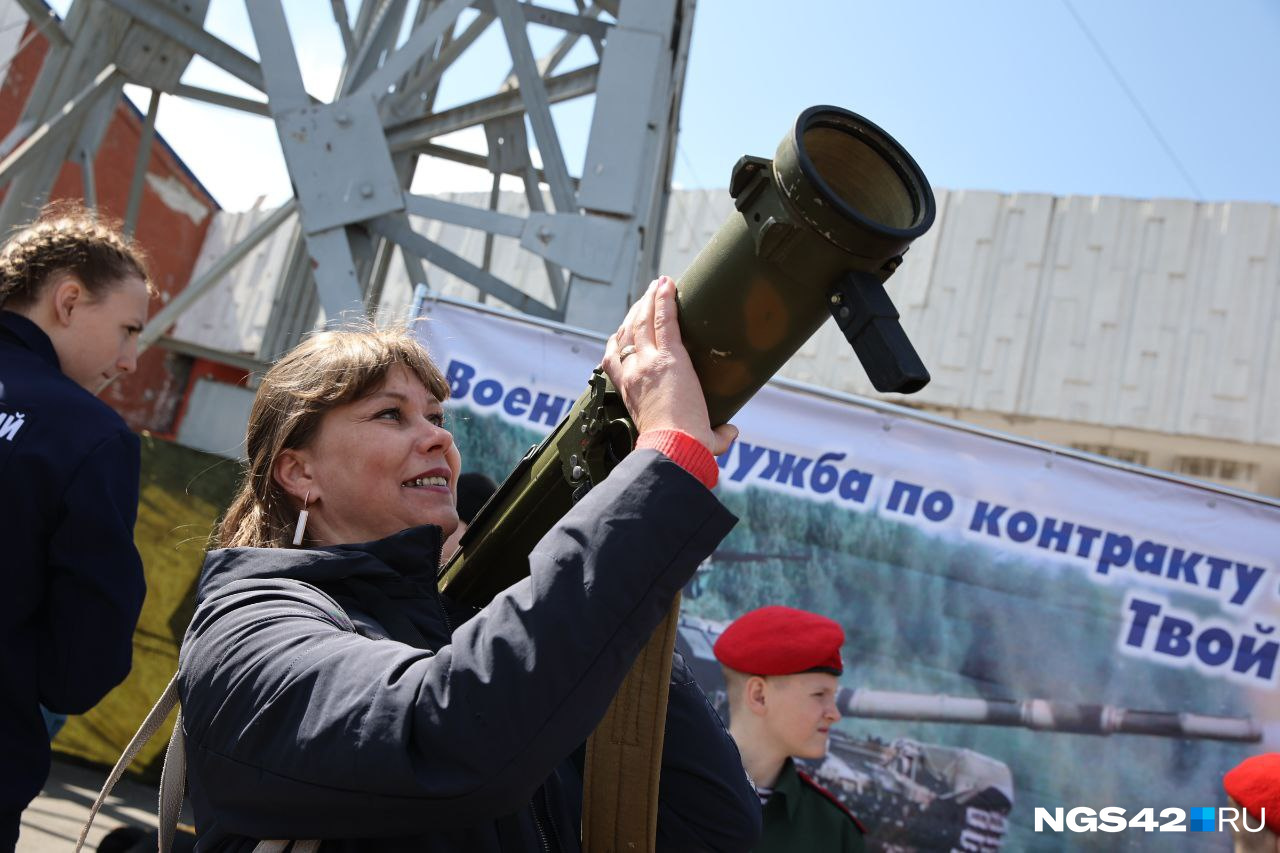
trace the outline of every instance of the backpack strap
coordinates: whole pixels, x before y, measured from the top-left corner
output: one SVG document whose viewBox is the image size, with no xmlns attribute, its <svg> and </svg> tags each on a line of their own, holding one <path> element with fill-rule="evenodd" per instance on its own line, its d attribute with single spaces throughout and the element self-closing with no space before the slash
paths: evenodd
<svg viewBox="0 0 1280 853">
<path fill-rule="evenodd" d="M 159 839 L 158 850 L 162 853 L 168 853 L 171 849 L 186 789 L 186 765 L 185 733 L 183 728 L 181 706 L 163 763 L 159 792 Z M 261 840 L 255 847 L 253 853 L 316 853 L 320 840 L 312 839 L 291 842 L 287 840 Z"/>
<path fill-rule="evenodd" d="M 75 849 L 76 853 L 81 851 L 93 822 L 103 804 L 126 769 L 145 745 L 149 742 L 168 715 L 178 704 L 177 675 L 175 674 L 153 707 L 111 771 L 91 809 L 87 820 L 80 833 Z M 168 765 L 168 754 L 166 754 L 166 770 Z M 174 730 L 181 732 L 180 726 Z M 172 831 L 168 837 L 172 840 Z"/>
<path fill-rule="evenodd" d="M 162 766 L 159 790 L 159 824 L 158 851 L 171 850 L 186 788 L 186 764 L 185 733 L 183 728 L 182 711 L 180 706 Z"/>
<path fill-rule="evenodd" d="M 177 684 L 179 676 L 175 673 L 110 773 L 92 807 L 76 844 L 75 853 L 80 853 L 97 814 L 124 772 L 159 729 L 171 711 L 176 707 L 178 713 L 162 766 L 159 794 L 158 816 L 159 820 L 158 853 L 167 853 L 171 850 L 186 790 L 187 759 L 183 724 Z M 315 839 L 294 841 L 262 840 L 255 846 L 254 853 L 283 853 L 291 848 L 291 853 L 317 853 L 320 841 Z M 333 615 L 342 629 L 355 632 L 355 626 L 340 605 L 330 596 L 312 585 L 298 582 L 322 595 L 332 603 L 336 611 Z"/>
</svg>

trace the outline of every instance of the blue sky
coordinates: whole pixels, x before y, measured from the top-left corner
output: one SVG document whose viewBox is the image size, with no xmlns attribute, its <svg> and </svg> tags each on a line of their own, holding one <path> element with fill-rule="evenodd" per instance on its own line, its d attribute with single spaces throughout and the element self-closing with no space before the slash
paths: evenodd
<svg viewBox="0 0 1280 853">
<path fill-rule="evenodd" d="M 769 155 L 796 115 L 809 104 L 831 103 L 859 112 L 900 139 L 938 188 L 1280 203 L 1280 4 L 1272 0 L 1165 0 L 884 0 L 875 3 L 856 0 L 699 0 L 694 30 L 674 180 L 684 187 L 725 187 L 732 164 L 744 153 Z M 290 192 L 272 127 L 267 120 L 166 97 L 158 128 L 227 209 L 247 208 L 260 196 L 275 204 Z M 308 86 L 315 95 L 329 99 L 342 57 L 337 31 L 324 0 L 284 1 Z M 496 25 L 444 81 L 440 107 L 492 92 L 510 65 Z M 241 0 L 213 0 L 207 26 L 251 55 L 257 56 Z M 555 108 L 570 171 L 580 170 L 591 103 L 587 99 Z M 419 175 L 420 191 L 485 187 L 485 177 L 442 166 Z M 186 81 L 252 96 L 254 91 L 197 60 Z M 578 65 L 593 60 L 585 45 L 572 58 Z M 553 34 L 533 27 L 535 49 Z M 455 144 L 483 144 L 474 133 Z M 567 1 L 541 0 L 543 5 L 572 7 Z"/>
<path fill-rule="evenodd" d="M 860 112 L 888 130 L 912 152 L 934 184 L 945 188 L 1280 202 L 1280 4 L 1272 0 L 969 0 L 889 0 L 866 2 L 803 0 L 791 4 L 703 0 L 699 5 L 683 119 L 682 146 L 704 183 L 724 183 L 734 146 L 760 154 L 771 149 L 789 119 L 807 104 L 831 102 Z M 1185 177 L 1125 92 L 1126 85 L 1190 178 Z M 1077 21 L 1076 14 L 1106 55 L 1105 61 Z"/>
</svg>

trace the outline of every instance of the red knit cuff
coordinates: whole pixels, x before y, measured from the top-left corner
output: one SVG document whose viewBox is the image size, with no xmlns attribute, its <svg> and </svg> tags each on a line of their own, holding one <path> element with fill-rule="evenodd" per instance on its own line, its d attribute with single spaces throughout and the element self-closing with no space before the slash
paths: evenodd
<svg viewBox="0 0 1280 853">
<path fill-rule="evenodd" d="M 641 434 L 636 445 L 637 449 L 645 448 L 657 450 L 665 455 L 696 478 L 710 490 L 717 484 L 719 470 L 716 459 L 704 445 L 688 433 L 675 429 L 647 431 Z"/>
</svg>

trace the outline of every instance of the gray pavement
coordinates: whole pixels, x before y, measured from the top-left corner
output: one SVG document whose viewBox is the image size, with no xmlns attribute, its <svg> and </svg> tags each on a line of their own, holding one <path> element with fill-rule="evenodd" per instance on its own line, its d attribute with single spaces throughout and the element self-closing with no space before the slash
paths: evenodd
<svg viewBox="0 0 1280 853">
<path fill-rule="evenodd" d="M 97 770 L 55 761 L 50 777 L 40 795 L 22 815 L 21 830 L 16 850 L 20 853 L 65 853 L 73 850 L 83 824 L 107 774 L 105 770 Z M 104 835 L 112 829 L 123 824 L 156 827 L 157 789 L 133 781 L 126 776 L 116 787 L 96 818 L 85 849 L 93 850 Z"/>
</svg>

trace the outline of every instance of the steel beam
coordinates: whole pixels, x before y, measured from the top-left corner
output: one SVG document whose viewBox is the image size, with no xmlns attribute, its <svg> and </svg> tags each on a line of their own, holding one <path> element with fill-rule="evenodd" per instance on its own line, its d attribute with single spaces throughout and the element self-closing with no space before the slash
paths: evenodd
<svg viewBox="0 0 1280 853">
<path fill-rule="evenodd" d="M 446 49 L 453 39 L 457 26 L 457 21 L 446 27 L 440 37 L 409 70 L 396 81 L 394 93 L 389 92 L 380 101 L 380 107 L 393 96 L 406 92 L 417 92 L 422 98 L 419 112 L 425 114 L 432 110 L 438 87 L 424 79 L 424 74 L 432 67 L 437 65 L 441 52 Z M 423 25 L 429 13 L 435 8 L 439 0 L 420 0 L 410 30 L 412 31 Z"/>
<path fill-rule="evenodd" d="M 370 233 L 371 238 L 377 242 L 377 254 L 366 291 L 366 302 L 372 314 L 380 304 L 384 293 L 387 276 L 391 268 L 395 254 L 399 253 L 405 269 L 415 287 L 420 286 L 426 287 L 428 282 L 424 266 L 421 259 L 386 238 Z M 418 158 L 413 155 L 400 154 L 392 158 L 393 168 L 402 187 L 408 187 L 413 180 Z M 403 210 L 400 215 L 403 222 L 408 226 L 408 212 Z M 424 16 L 424 7 L 420 7 L 417 18 Z M 447 42 L 448 35 L 442 41 Z"/>
<path fill-rule="evenodd" d="M 536 62 L 539 75 L 545 79 L 555 71 L 580 39 L 581 34 L 576 32 L 566 32 L 551 51 Z M 598 6 L 585 7 L 581 0 L 576 0 L 584 18 L 592 19 L 603 10 Z M 503 86 L 504 90 L 514 89 L 519 83 L 515 70 L 513 67 L 508 73 Z M 603 46 L 600 38 L 592 35 L 591 40 L 598 58 L 603 54 Z M 527 4 L 522 4 L 522 8 L 528 8 Z"/>
<path fill-rule="evenodd" d="M 581 206 L 627 224 L 615 275 L 604 284 L 579 275 L 571 278 L 565 321 L 572 325 L 604 331 L 617 326 L 637 292 L 655 275 L 662 213 L 659 209 L 669 186 L 671 157 L 674 151 L 683 80 L 695 0 L 649 0 L 643 3 L 623 2 L 602 61 L 591 133 L 578 199 Z"/>
<path fill-rule="evenodd" d="M 444 46 L 433 62 L 418 75 L 413 88 L 390 95 L 384 99 L 385 113 L 398 122 L 411 118 L 419 118 L 425 110 L 417 108 L 425 104 L 422 98 L 423 90 L 434 88 L 447 68 L 480 37 L 495 18 L 492 14 L 480 13 L 462 33 L 452 38 L 448 45 Z"/>
<path fill-rule="evenodd" d="M 668 84 L 670 110 L 666 118 L 664 129 L 665 150 L 657 151 L 658 167 L 654 171 L 647 201 L 647 221 L 641 227 L 648 238 L 642 242 L 636 268 L 635 291 L 647 280 L 663 272 L 678 274 L 679 270 L 663 271 L 658 268 L 665 234 L 665 225 L 669 210 L 681 108 L 692 37 L 696 0 L 680 0 L 678 7 L 679 27 L 676 31 L 672 72 Z"/>
<path fill-rule="evenodd" d="M 52 43 L 43 63 L 41 70 L 29 94 L 20 119 L 20 125 L 28 121 L 35 127 L 47 120 L 59 99 L 65 100 L 68 89 L 75 84 L 70 79 L 79 70 L 85 68 L 86 51 L 80 38 L 85 20 L 88 14 L 83 7 L 74 4 L 62 28 L 72 41 L 66 44 Z"/>
<path fill-rule="evenodd" d="M 603 5 L 598 2 L 594 2 L 589 6 L 582 0 L 573 0 L 581 15 L 592 17 L 597 17 L 605 10 Z M 592 41 L 598 58 L 603 52 L 603 45 L 601 39 L 592 37 Z"/>
<path fill-rule="evenodd" d="M 251 25 L 263 60 L 262 68 L 271 110 L 281 137 L 287 166 L 295 182 L 315 176 L 299 162 L 299 154 L 287 143 L 295 138 L 292 121 L 310 107 L 310 99 L 303 85 L 301 74 L 289 39 L 287 23 L 279 0 L 254 0 L 248 7 Z M 314 282 L 329 324 L 347 325 L 363 315 L 364 306 L 356 263 L 345 225 L 336 224 L 326 227 L 316 218 L 333 211 L 302 207 L 301 211 L 306 237 L 307 251 L 312 261 Z M 333 117 L 341 124 L 341 113 Z"/>
<path fill-rule="evenodd" d="M 295 345 L 313 325 L 320 307 L 317 287 L 318 283 L 304 233 L 304 224 L 301 217 L 293 235 L 285 266 L 277 286 L 275 301 L 259 349 L 260 357 L 274 359 Z M 357 50 L 349 51 L 335 90 L 335 97 L 340 99 L 374 68 L 378 57 L 393 46 L 407 6 L 407 0 L 366 0 L 361 4 L 352 34 Z M 380 292 L 378 276 L 386 268 L 385 251 L 376 251 L 372 264 L 356 265 L 354 255 L 351 259 L 356 275 L 356 292 L 374 297 Z M 299 169 L 300 174 L 294 179 L 295 189 L 310 195 L 309 177 L 315 170 Z M 365 129 L 377 132 L 377 144 L 381 145 L 381 127 Z M 361 287 L 362 273 L 367 275 L 368 287 Z M 290 164 L 290 152 L 285 151 L 286 165 Z M 290 165 L 291 176 L 297 165 Z M 281 133 L 282 148 L 286 147 Z"/>
<path fill-rule="evenodd" d="M 298 343 L 306 333 L 314 328 L 320 309 L 319 299 L 313 280 L 305 239 L 300 228 L 295 224 L 292 230 L 282 274 L 276 285 L 271 312 L 258 349 L 258 358 L 273 362 Z"/>
<path fill-rule="evenodd" d="M 333 327 L 357 324 L 364 319 L 365 311 L 355 257 L 344 225 L 329 230 L 306 234 L 306 250 L 311 259 L 315 287 L 326 316 L 326 326 Z"/>
<path fill-rule="evenodd" d="M 546 210 L 545 200 L 531 161 L 524 119 L 517 114 L 509 117 L 485 123 L 484 128 L 488 145 L 488 168 L 494 173 L 514 173 L 520 177 L 524 186 L 529 212 L 524 231 L 520 238 L 524 246 L 529 222 Z M 552 261 L 544 259 L 544 267 L 552 294 L 552 300 L 558 309 L 562 307 L 567 287 L 567 282 L 564 271 Z M 492 253 L 492 240 L 486 240 L 486 256 Z M 491 198 L 490 207 L 496 206 L 497 198 Z M 541 245 L 534 241 L 533 246 Z"/>
<path fill-rule="evenodd" d="M 257 89 L 266 91 L 259 64 L 230 45 L 154 0 L 104 0 L 108 3 L 172 39 L 182 46 Z M 252 0 L 246 5 L 251 12 L 261 0 Z"/>
<path fill-rule="evenodd" d="M 406 43 L 388 57 L 379 68 L 359 83 L 356 92 L 382 98 L 397 80 L 407 74 L 454 22 L 462 11 L 471 5 L 472 0 L 443 0 L 411 34 Z"/>
<path fill-rule="evenodd" d="M 481 269 L 486 272 L 490 272 L 492 261 L 492 253 L 494 242 L 494 237 L 493 233 L 486 233 L 483 247 Z M 500 193 L 501 175 L 494 173 L 488 203 L 488 209 L 496 211 L 500 200 Z M 479 301 L 482 305 L 485 301 L 486 294 L 481 290 Z M 556 307 L 561 307 L 558 299 Z"/>
<path fill-rule="evenodd" d="M 193 280 L 150 319 L 139 336 L 139 351 L 144 350 L 164 334 L 167 328 L 175 322 L 182 313 L 195 302 L 228 272 L 297 211 L 297 201 L 292 199 L 269 215 L 249 232 L 243 239 L 231 248 L 197 279 Z"/>
<path fill-rule="evenodd" d="M 179 83 L 172 94 L 182 97 L 265 117 L 271 117 L 271 113 L 267 102 L 259 101 L 190 85 Z"/>
<path fill-rule="evenodd" d="M 545 78 L 554 72 L 576 44 L 581 35 L 575 32 L 567 32 L 553 50 L 546 56 L 539 60 L 538 66 L 540 74 Z M 601 38 L 592 35 L 591 40 L 598 58 L 603 55 L 604 50 Z M 602 10 L 599 5 L 592 5 L 582 13 L 583 17 L 592 18 L 599 15 Z"/>
<path fill-rule="evenodd" d="M 335 21 L 339 29 L 345 52 L 348 58 L 352 57 L 356 51 L 356 45 L 354 35 L 350 26 L 349 18 L 345 0 L 331 0 L 331 5 Z"/>
<path fill-rule="evenodd" d="M 36 130 L 58 120 L 63 107 L 81 97 L 103 70 L 112 64 L 116 45 L 111 37 L 101 38 L 94 20 L 101 17 L 101 7 L 79 3 L 72 5 L 63 29 L 72 40 L 69 46 L 53 45 L 48 52 L 19 120 L 20 126 L 30 122 Z M 0 231 L 28 220 L 47 199 L 53 185 L 65 162 L 72 157 L 76 146 L 85 142 L 81 137 L 85 116 L 81 115 L 67 121 L 58 121 L 57 132 L 40 141 L 37 150 L 27 156 L 21 166 L 11 174 L 8 188 L 0 208 Z M 106 84 L 95 99 L 104 99 L 109 90 L 119 91 L 118 80 Z M 8 157 L 33 141 L 28 135 Z M 92 112 L 92 105 L 86 105 L 86 111 Z"/>
<path fill-rule="evenodd" d="M 416 148 L 416 153 L 450 161 L 484 170 L 489 169 L 485 155 L 441 145 L 434 143 L 427 143 Z M 533 173 L 539 182 L 545 183 L 546 179 L 544 171 L 534 168 Z M 500 174 L 511 174 L 519 177 L 523 174 L 519 169 L 502 169 Z M 577 179 L 573 179 L 575 189 L 578 183 Z"/>
<path fill-rule="evenodd" d="M 523 233 L 527 221 L 523 218 L 434 198 L 406 193 L 404 197 L 406 210 L 412 214 L 468 228 L 487 231 L 495 234 L 519 238 Z"/>
<path fill-rule="evenodd" d="M 50 42 L 51 46 L 69 46 L 71 41 L 54 11 L 42 0 L 17 0 L 31 22 Z"/>
<path fill-rule="evenodd" d="M 548 186 L 558 213 L 577 211 L 577 203 L 559 141 L 558 133 L 550 114 L 548 96 L 528 39 L 526 24 L 515 0 L 491 0 L 507 37 L 508 45 L 520 84 L 519 91 L 549 180 Z"/>
<path fill-rule="evenodd" d="M 158 90 L 152 90 L 147 112 L 145 116 L 134 165 L 134 170 L 130 185 L 125 214 L 124 227 L 126 235 L 132 235 L 135 231 L 143 194 L 145 179 L 149 165 L 157 115 L 162 93 Z"/>
<path fill-rule="evenodd" d="M 554 305 L 563 312 L 568 286 L 568 281 L 563 270 L 552 261 L 544 257 L 544 266 L 552 292 Z M 530 208 L 529 215 L 531 220 L 546 210 L 541 189 L 530 165 L 521 175 L 525 189 L 526 199 Z M 536 253 L 537 242 L 528 243 L 522 238 L 522 246 Z"/>
<path fill-rule="evenodd" d="M 592 14 L 574 14 L 536 5 L 530 2 L 519 2 L 519 10 L 527 23 L 533 23 L 559 29 L 579 35 L 585 35 L 595 40 L 605 39 L 612 25 L 599 20 Z M 493 13 L 495 0 L 475 0 L 474 5 L 477 10 Z"/>
<path fill-rule="evenodd" d="M 238 368 L 251 375 L 263 375 L 271 365 L 251 356 L 247 356 L 241 353 L 218 350 L 190 342 L 173 338 L 166 335 L 159 338 L 152 344 L 165 350 L 195 359 L 204 359 Z"/>
<path fill-rule="evenodd" d="M 390 215 L 373 220 L 368 224 L 371 230 L 396 243 L 429 263 L 454 275 L 522 312 L 547 319 L 557 319 L 560 314 L 557 310 L 536 300 L 530 295 L 514 287 L 427 238 Z"/>
<path fill-rule="evenodd" d="M 21 142 L 25 139 L 36 126 L 36 120 L 28 118 L 18 122 L 4 138 L 0 143 L 0 159 L 5 157 Z"/>
<path fill-rule="evenodd" d="M 115 65 L 111 64 L 99 72 L 87 87 L 62 106 L 54 118 L 37 128 L 11 153 L 0 164 L 0 186 L 4 185 L 12 174 L 41 152 L 43 147 L 51 141 L 59 138 L 61 130 L 85 114 L 97 101 L 102 94 L 123 79 Z"/>
<path fill-rule="evenodd" d="M 393 48 L 407 4 L 407 0 L 378 0 L 378 2 L 366 2 L 362 10 L 362 26 L 358 41 L 359 48 L 353 57 L 349 54 L 334 97 L 340 97 L 350 93 L 375 70 L 379 56 Z M 365 10 L 372 10 L 366 15 Z"/>
<path fill-rule="evenodd" d="M 416 255 L 412 250 L 402 245 L 397 245 L 411 285 L 415 287 L 424 286 L 429 287 L 429 281 L 425 269 L 423 260 Z"/>
<path fill-rule="evenodd" d="M 98 206 L 94 159 L 94 152 L 81 148 L 77 158 L 80 162 L 82 173 L 83 199 L 86 207 L 92 210 L 96 210 Z"/>
<path fill-rule="evenodd" d="M 387 139 L 392 152 L 419 150 L 436 137 L 505 117 L 521 113 L 523 105 L 521 91 L 513 90 L 481 99 L 432 115 L 388 126 Z M 592 65 L 545 80 L 545 89 L 548 103 L 556 103 L 591 94 L 596 91 L 596 81 L 600 66 Z"/>
<path fill-rule="evenodd" d="M 278 120 L 284 113 L 310 105 L 310 98 L 306 91 L 290 37 L 287 23 L 280 0 L 254 0 L 246 5 L 250 22 L 262 61 L 261 68 L 263 82 L 259 87 L 268 94 L 270 113 Z"/>
</svg>

